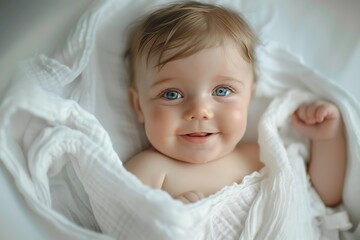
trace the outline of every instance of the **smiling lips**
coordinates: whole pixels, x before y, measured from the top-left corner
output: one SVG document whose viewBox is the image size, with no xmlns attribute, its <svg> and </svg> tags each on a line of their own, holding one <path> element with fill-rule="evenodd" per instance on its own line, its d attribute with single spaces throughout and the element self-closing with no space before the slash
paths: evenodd
<svg viewBox="0 0 360 240">
<path fill-rule="evenodd" d="M 216 135 L 216 133 L 198 132 L 194 132 L 196 133 L 192 133 L 181 135 L 182 138 L 192 143 L 201 144 L 207 142 L 212 136 Z"/>
</svg>

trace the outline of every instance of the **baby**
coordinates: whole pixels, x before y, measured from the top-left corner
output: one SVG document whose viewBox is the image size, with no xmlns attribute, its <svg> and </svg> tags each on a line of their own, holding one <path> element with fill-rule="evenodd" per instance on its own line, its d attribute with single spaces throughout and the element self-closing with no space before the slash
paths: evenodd
<svg viewBox="0 0 360 240">
<path fill-rule="evenodd" d="M 246 129 L 248 109 L 256 79 L 254 67 L 255 63 L 254 50 L 257 40 L 248 25 L 238 14 L 219 6 L 194 2 L 171 4 L 154 12 L 142 20 L 134 30 L 128 52 L 131 66 L 132 84 L 130 91 L 130 99 L 139 121 L 144 124 L 146 135 L 152 146 L 127 161 L 124 166 L 144 183 L 151 187 L 164 190 L 173 197 L 187 203 L 195 202 L 216 192 L 225 186 L 241 182 L 244 177 L 264 167 L 259 158 L 259 146 L 255 143 L 240 143 Z M 309 174 L 313 185 L 326 205 L 333 206 L 341 202 L 346 163 L 346 144 L 342 119 L 338 108 L 330 102 L 316 101 L 299 107 L 293 115 L 293 126 L 311 140 L 311 157 L 308 168 Z"/>
</svg>

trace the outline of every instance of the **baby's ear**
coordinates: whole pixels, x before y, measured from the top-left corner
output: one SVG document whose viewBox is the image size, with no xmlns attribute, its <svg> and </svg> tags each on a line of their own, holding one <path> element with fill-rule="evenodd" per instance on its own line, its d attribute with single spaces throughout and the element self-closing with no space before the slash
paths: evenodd
<svg viewBox="0 0 360 240">
<path fill-rule="evenodd" d="M 140 123 L 144 123 L 144 117 L 141 108 L 139 98 L 138 91 L 133 87 L 132 86 L 129 90 L 129 93 L 130 101 Z"/>
</svg>

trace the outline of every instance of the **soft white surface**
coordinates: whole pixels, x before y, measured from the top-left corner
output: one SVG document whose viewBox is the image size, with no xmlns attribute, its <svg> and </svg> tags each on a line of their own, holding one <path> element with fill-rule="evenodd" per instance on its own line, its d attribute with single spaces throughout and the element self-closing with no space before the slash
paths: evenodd
<svg viewBox="0 0 360 240">
<path fill-rule="evenodd" d="M 264 2 L 260 1 L 252 1 L 251 3 L 243 4 L 246 16 L 259 32 L 261 31 L 263 39 L 274 39 L 285 45 L 285 47 L 303 56 L 307 64 L 314 67 L 324 75 L 331 77 L 334 81 L 344 85 L 350 92 L 357 93 L 359 89 L 359 81 L 354 80 L 357 76 L 356 69 L 359 58 L 359 31 L 356 25 L 359 20 L 356 11 L 359 7 L 357 2 L 350 3 L 345 1 L 340 4 L 335 1 L 326 1 L 325 6 L 319 1 L 315 3 L 310 1 L 292 2 L 277 4 L 273 1 Z M 84 103 L 85 107 L 93 109 L 100 120 L 106 127 L 120 131 L 121 135 L 132 136 L 134 132 L 129 132 L 126 124 L 115 122 L 122 116 L 116 115 L 111 119 L 112 109 L 123 109 L 125 96 L 117 103 L 112 97 L 118 94 L 115 89 L 120 89 L 118 83 L 112 82 L 116 85 L 104 85 L 95 89 L 99 94 L 103 90 L 102 95 L 98 95 L 101 101 L 92 106 L 91 102 Z M 101 48 L 98 49 L 99 61 L 112 59 L 117 59 L 121 49 L 112 49 L 118 36 L 111 38 L 104 38 L 100 37 Z M 150 5 L 144 1 L 138 1 L 128 6 L 129 10 L 122 17 L 128 21 L 136 16 L 135 12 L 140 13 L 144 6 Z M 127 142 L 127 153 L 119 157 L 123 159 L 137 151 L 136 147 L 130 148 L 135 145 L 141 146 L 141 137 L 133 142 Z M 111 131 L 115 149 L 120 153 L 122 144 L 116 137 L 116 131 Z M 103 66 L 103 72 L 111 72 L 117 67 L 116 62 L 109 61 L 109 66 Z M 101 100 L 109 92 L 107 102 Z M 345 28 L 337 28 L 336 24 L 348 26 Z M 231 1 L 224 1 L 229 5 L 234 3 Z M 254 134 L 248 134 L 250 139 Z M 262 26 L 265 21 L 266 27 Z M 92 71 L 87 73 L 91 75 Z"/>
<path fill-rule="evenodd" d="M 1 31 L 0 50 L 0 100 L 6 91 L 7 86 L 10 81 L 10 77 L 15 68 L 17 61 L 26 59 L 37 53 L 42 53 L 51 54 L 55 48 L 63 47 L 70 30 L 72 30 L 78 19 L 87 7 L 90 1 L 86 0 L 79 0 L 75 1 L 71 0 L 53 1 L 34 0 L 25 2 L 21 0 L 13 0 L 11 1 L 0 1 L 0 27 Z M 28 205 L 24 199 L 23 195 L 18 191 L 13 178 L 8 172 L 6 168 L 0 160 L 0 187 L 1 191 L 0 208 L 0 239 L 36 239 L 40 240 L 57 239 L 72 239 L 71 235 L 55 227 L 44 218 L 34 212 Z"/>
<path fill-rule="evenodd" d="M 61 230 L 79 239 L 107 239 L 106 235 L 116 239 L 218 239 L 226 232 L 233 232 L 226 235 L 232 239 L 322 239 L 338 239 L 338 230 L 348 230 L 351 226 L 345 212 L 327 209 L 309 186 L 304 164 L 308 154 L 305 142 L 291 126 L 290 116 L 301 103 L 314 99 L 308 84 L 300 76 L 307 76 L 314 85 L 321 85 L 324 89 L 313 91 L 321 97 L 327 97 L 337 103 L 343 111 L 346 126 L 354 126 L 360 120 L 360 109 L 347 94 L 306 68 L 293 56 L 275 45 L 262 46 L 257 50 L 260 72 L 254 101 L 266 98 L 270 103 L 259 122 L 260 157 L 266 166 L 260 173 L 245 178 L 242 184 L 235 184 L 193 204 L 186 205 L 173 199 L 165 192 L 147 187 L 123 168 L 122 163 L 114 150 L 108 134 L 95 117 L 83 108 L 91 109 L 96 93 L 90 91 L 98 81 L 86 74 L 86 69 L 95 69 L 99 66 L 88 61 L 93 57 L 90 52 L 97 20 L 101 20 L 101 12 L 110 6 L 105 4 L 82 20 L 88 27 L 74 34 L 75 39 L 85 40 L 85 44 L 74 52 L 65 49 L 64 54 L 68 59 L 63 63 L 41 56 L 26 63 L 16 77 L 16 82 L 5 97 L 0 108 L 0 146 L 3 150 L 0 154 L 1 159 L 16 181 L 18 188 L 31 208 Z M 75 171 L 76 177 L 87 195 L 81 196 L 78 188 L 70 193 L 80 198 L 85 197 L 72 203 L 63 195 L 58 203 L 67 205 L 72 211 L 75 225 L 53 209 L 59 209 L 54 200 L 53 180 L 70 162 Z M 79 227 L 97 230 L 97 225 L 90 214 L 76 214 L 88 200 L 97 222 L 105 236 Z M 358 167 L 359 145 L 354 143 L 349 148 L 349 162 Z M 360 136 L 357 132 L 349 133 L 349 139 L 358 142 Z M 249 197 L 249 192 L 252 196 L 250 209 L 242 200 Z M 12 121 L 20 116 L 22 121 Z M 254 190 L 250 192 L 246 190 L 254 186 Z M 245 210 L 247 214 L 236 214 Z M 228 217 L 220 221 L 219 216 Z M 222 211 L 230 211 L 223 216 Z M 70 178 L 70 184 L 75 185 Z"/>
</svg>

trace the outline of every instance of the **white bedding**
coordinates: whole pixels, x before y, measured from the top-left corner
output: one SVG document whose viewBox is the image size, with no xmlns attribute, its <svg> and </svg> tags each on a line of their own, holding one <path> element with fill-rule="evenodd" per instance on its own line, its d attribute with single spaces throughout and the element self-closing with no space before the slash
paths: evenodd
<svg viewBox="0 0 360 240">
<path fill-rule="evenodd" d="M 30 207 L 60 228 L 76 237 L 86 238 L 90 236 L 97 238 L 104 238 L 73 225 L 50 208 L 51 204 L 65 215 L 80 225 L 94 230 L 98 227 L 91 217 L 90 204 L 101 229 L 112 236 L 126 238 L 163 234 L 170 237 L 184 237 L 184 230 L 191 225 L 191 221 L 180 220 L 175 222 L 173 216 L 180 216 L 184 206 L 171 200 L 165 193 L 151 190 L 143 186 L 123 170 L 119 159 L 124 160 L 147 144 L 138 125 L 134 124 L 134 118 L 127 102 L 127 81 L 119 81 L 120 76 L 126 76 L 119 57 L 124 45 L 124 28 L 140 13 L 154 5 L 143 1 L 133 2 L 110 2 L 104 3 L 100 2 L 84 16 L 79 29 L 71 37 L 67 48 L 55 55 L 56 61 L 43 57 L 35 59 L 25 70 L 26 75 L 14 78 L 24 80 L 25 86 L 13 90 L 2 104 L 1 117 L 1 146 L 6 149 L 0 156 L 7 168 L 16 180 L 19 189 L 26 198 Z M 297 104 L 308 96 L 297 93 L 282 94 L 293 88 L 312 92 L 340 104 L 347 125 L 355 127 L 348 134 L 348 139 L 354 142 L 349 149 L 350 158 L 344 200 L 355 226 L 359 220 L 358 203 L 359 191 L 357 187 L 360 179 L 356 174 L 359 170 L 359 131 L 355 128 L 360 116 L 358 102 L 347 93 L 311 70 L 308 66 L 278 45 L 269 44 L 258 50 L 261 62 L 262 77 L 258 89 L 251 116 L 255 122 L 259 122 L 259 109 L 264 109 L 274 96 L 279 97 L 268 110 L 260 125 L 260 144 L 263 146 L 263 161 L 274 167 L 269 173 L 275 179 L 285 177 L 297 168 L 299 173 L 293 183 L 287 183 L 286 187 L 293 186 L 292 190 L 278 192 L 276 201 L 270 196 L 265 197 L 269 203 L 291 198 L 295 201 L 283 201 L 289 205 L 282 213 L 296 212 L 290 219 L 278 217 L 272 233 L 283 237 L 293 234 L 300 239 L 308 239 L 319 233 L 319 228 L 312 229 L 310 213 L 307 197 L 306 185 L 297 183 L 307 183 L 302 169 L 302 162 L 281 164 L 281 172 L 279 163 L 284 160 L 284 146 L 268 146 L 262 139 L 269 137 L 275 140 L 279 133 L 275 132 L 266 133 L 266 129 L 276 129 L 277 124 L 285 125 L 286 118 Z M 78 187 L 79 181 L 83 183 L 91 203 L 84 200 L 82 210 L 75 217 L 61 209 L 61 203 L 53 204 L 57 197 L 67 198 L 54 187 L 62 185 L 61 176 L 75 176 L 68 164 L 60 174 L 56 176 L 65 158 L 60 154 L 71 151 L 77 158 L 71 160 L 75 165 L 75 172 L 80 180 L 72 180 L 73 186 Z M 269 19 L 275 19 L 270 13 L 276 13 L 269 2 L 265 5 L 255 1 L 251 2 L 239 1 L 234 8 L 240 9 L 266 41 L 270 39 L 265 30 L 269 28 Z M 258 219 L 249 217 L 248 229 L 242 239 L 252 239 L 251 234 L 257 233 L 260 240 L 268 233 L 269 228 L 260 228 Z M 194 207 L 192 221 L 205 214 L 217 200 L 214 198 L 200 203 Z M 18 110 L 23 122 L 7 122 L 16 129 L 14 137 L 18 145 L 11 142 L 12 136 L 5 121 L 13 112 Z M 281 116 L 272 112 L 272 108 L 277 108 L 283 98 L 289 98 L 293 94 L 300 98 L 290 98 Z M 139 221 L 130 205 L 136 206 L 136 201 L 140 201 L 143 208 L 151 211 L 143 214 Z M 154 215 L 159 217 L 158 221 L 148 225 L 136 236 L 134 225 L 138 227 L 143 226 L 142 221 L 153 219 Z M 264 205 L 255 204 L 252 216 L 265 211 Z M 253 125 L 247 134 L 246 140 L 255 139 L 256 129 Z M 29 114 L 19 110 L 23 108 L 32 115 L 40 115 L 28 121 Z M 304 158 L 303 153 L 291 147 L 297 157 Z M 281 182 L 271 181 L 275 188 L 281 189 Z M 269 182 L 263 184 L 264 194 L 269 188 Z M 70 142 L 71 137 L 80 141 L 80 145 Z M 50 188 L 48 184 L 47 171 L 50 166 Z M 271 214 L 264 214 L 264 222 L 271 218 Z M 347 225 L 337 224 L 337 228 L 347 229 Z M 229 1 L 221 1 L 231 7 L 234 3 Z M 44 126 L 51 127 L 39 135 Z M 97 44 L 93 46 L 95 34 L 97 38 Z M 128 219 L 123 220 L 124 212 L 128 215 Z M 81 195 L 81 188 L 78 192 L 82 200 L 85 195 Z M 66 101 L 61 98 L 68 98 L 76 101 Z M 148 201 L 141 200 L 144 196 L 148 196 Z M 168 209 L 164 212 L 164 206 L 168 206 L 173 212 Z M 24 122 L 33 128 L 25 128 Z M 298 213 L 303 217 L 299 223 Z M 184 219 L 190 217 L 183 213 Z M 70 196 L 69 202 L 75 202 Z M 179 229 L 179 222 L 184 225 Z M 280 140 L 273 143 L 279 145 Z M 254 12 L 262 13 L 255 16 Z M 101 124 L 94 118 L 93 113 Z"/>
</svg>

